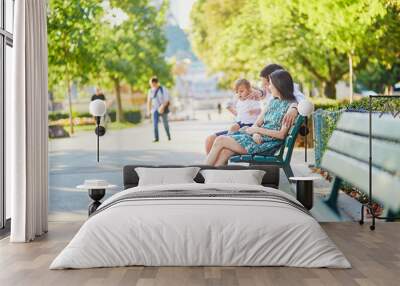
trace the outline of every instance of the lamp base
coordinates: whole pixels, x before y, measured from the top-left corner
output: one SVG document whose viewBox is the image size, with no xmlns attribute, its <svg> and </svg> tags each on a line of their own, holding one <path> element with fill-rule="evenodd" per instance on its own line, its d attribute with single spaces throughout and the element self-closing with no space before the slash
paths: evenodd
<svg viewBox="0 0 400 286">
<path fill-rule="evenodd" d="M 88 210 L 89 217 L 93 212 L 95 212 L 97 209 L 101 204 L 100 200 L 104 197 L 106 190 L 104 189 L 89 189 L 88 191 L 89 197 L 94 201 L 89 205 Z"/>
</svg>

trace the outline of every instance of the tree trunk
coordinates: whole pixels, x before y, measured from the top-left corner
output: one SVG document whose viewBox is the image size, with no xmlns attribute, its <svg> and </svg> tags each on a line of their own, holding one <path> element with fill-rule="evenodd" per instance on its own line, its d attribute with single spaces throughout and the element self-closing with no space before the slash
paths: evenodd
<svg viewBox="0 0 400 286">
<path fill-rule="evenodd" d="M 328 81 L 327 83 L 326 81 L 324 88 L 324 92 L 325 96 L 331 99 L 336 99 L 336 81 Z"/>
<path fill-rule="evenodd" d="M 66 76 L 67 92 L 68 97 L 69 111 L 69 130 L 71 135 L 74 134 L 74 125 L 73 121 L 72 106 L 72 100 L 71 89 L 71 85 L 70 80 L 68 75 Z"/>
<path fill-rule="evenodd" d="M 124 116 L 122 106 L 121 94 L 120 85 L 120 81 L 117 77 L 115 80 L 114 78 L 114 83 L 116 94 L 117 107 L 116 114 L 116 121 L 119 122 L 123 122 L 124 120 Z"/>
<path fill-rule="evenodd" d="M 354 96 L 353 89 L 353 64 L 352 53 L 350 53 L 348 54 L 349 64 L 349 100 L 351 104 L 353 101 L 353 94 Z"/>
</svg>

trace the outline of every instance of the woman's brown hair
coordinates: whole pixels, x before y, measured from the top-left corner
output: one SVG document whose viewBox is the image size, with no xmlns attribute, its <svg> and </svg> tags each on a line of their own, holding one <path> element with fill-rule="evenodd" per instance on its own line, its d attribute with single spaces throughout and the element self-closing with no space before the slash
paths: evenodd
<svg viewBox="0 0 400 286">
<path fill-rule="evenodd" d="M 294 85 L 292 77 L 289 72 L 288 72 L 284 70 L 277 70 L 272 73 L 271 73 L 269 77 L 271 82 L 281 95 L 282 100 L 295 101 L 294 92 Z"/>
</svg>

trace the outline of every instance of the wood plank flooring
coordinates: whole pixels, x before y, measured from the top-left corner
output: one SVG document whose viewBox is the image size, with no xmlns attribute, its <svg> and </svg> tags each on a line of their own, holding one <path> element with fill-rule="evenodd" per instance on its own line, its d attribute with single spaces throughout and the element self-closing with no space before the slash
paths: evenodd
<svg viewBox="0 0 400 286">
<path fill-rule="evenodd" d="M 7 286 L 27 285 L 31 286 L 42 285 L 72 286 L 79 285 L 106 285 L 167 286 L 194 285 L 203 286 L 224 285 L 228 286 L 299 285 L 380 285 L 385 286 L 400 285 L 400 223 L 379 223 L 375 232 L 369 231 L 368 225 L 360 226 L 356 223 L 322 223 L 323 227 L 331 238 L 344 253 L 352 264 L 353 268 L 348 270 L 334 269 L 311 269 L 280 267 L 134 267 L 91 269 L 85 270 L 48 270 L 49 264 L 74 235 L 82 223 L 77 222 L 58 223 L 50 223 L 50 230 L 48 234 L 34 242 L 27 244 L 10 244 L 7 239 L 0 240 L 0 286 Z"/>
</svg>

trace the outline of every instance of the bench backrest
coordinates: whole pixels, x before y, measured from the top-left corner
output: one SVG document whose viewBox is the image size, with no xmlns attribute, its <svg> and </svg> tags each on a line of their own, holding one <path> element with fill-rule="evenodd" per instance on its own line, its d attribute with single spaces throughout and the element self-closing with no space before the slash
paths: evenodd
<svg viewBox="0 0 400 286">
<path fill-rule="evenodd" d="M 327 148 L 323 157 L 321 166 L 338 177 L 350 183 L 365 193 L 369 192 L 369 113 L 358 113 L 344 112 L 339 119 L 336 129 L 333 133 L 328 143 Z M 387 207 L 395 211 L 400 210 L 400 118 L 395 118 L 389 114 L 385 114 L 381 117 L 377 114 L 373 114 L 372 119 L 372 182 L 373 198 L 382 203 Z"/>
<path fill-rule="evenodd" d="M 295 143 L 300 129 L 304 121 L 304 117 L 300 115 L 299 115 L 296 120 L 293 126 L 289 131 L 288 135 L 285 139 L 284 144 L 282 144 L 282 146 L 279 150 L 278 157 L 282 158 L 282 161 L 286 163 L 290 163 L 290 161 Z"/>
</svg>

